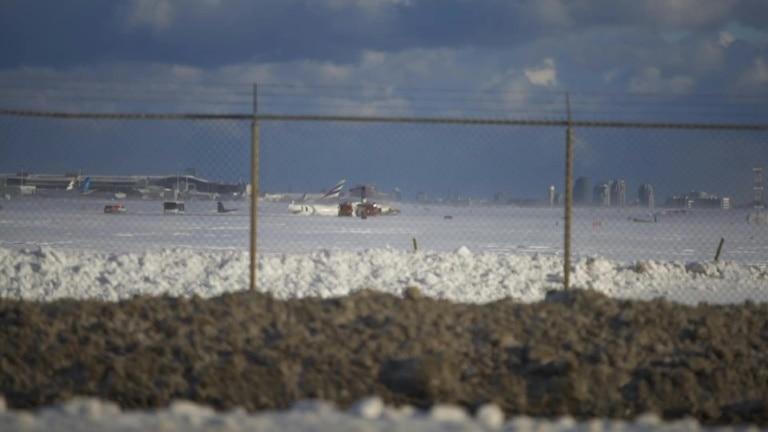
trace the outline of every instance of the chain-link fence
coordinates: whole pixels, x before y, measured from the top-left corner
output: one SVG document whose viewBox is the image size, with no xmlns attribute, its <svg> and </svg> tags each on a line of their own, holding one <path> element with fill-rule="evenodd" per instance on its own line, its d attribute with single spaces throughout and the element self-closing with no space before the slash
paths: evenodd
<svg viewBox="0 0 768 432">
<path fill-rule="evenodd" d="M 253 115 L 72 115 L 4 110 L 0 115 L 4 166 L 17 165 L 17 170 L 2 174 L 3 206 L 0 242 L 10 248 L 45 246 L 66 251 L 142 252 L 178 249 L 246 251 L 255 247 L 250 266 L 256 266 L 256 255 L 380 249 L 455 251 L 464 248 L 480 253 L 505 253 L 566 258 L 563 274 L 570 268 L 567 259 L 600 256 L 616 262 L 657 261 L 705 262 L 719 260 L 763 267 L 768 260 L 768 226 L 761 224 L 759 168 L 766 164 L 768 127 L 760 126 L 573 122 L 570 126 L 573 150 L 572 173 L 567 173 L 568 121 L 529 121 L 259 115 L 256 129 Z M 322 199 L 339 180 L 346 180 L 340 196 Z M 567 176 L 572 189 L 572 210 L 565 213 Z"/>
</svg>

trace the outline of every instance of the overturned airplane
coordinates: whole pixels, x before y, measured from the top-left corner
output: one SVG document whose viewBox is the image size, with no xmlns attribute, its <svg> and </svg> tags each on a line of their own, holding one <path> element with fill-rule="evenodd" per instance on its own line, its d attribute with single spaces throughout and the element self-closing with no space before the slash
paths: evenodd
<svg viewBox="0 0 768 432">
<path fill-rule="evenodd" d="M 298 202 L 293 201 L 288 207 L 290 212 L 294 214 L 311 216 L 315 215 L 320 216 L 352 216 L 366 218 L 369 216 L 388 215 L 396 215 L 400 213 L 400 210 L 388 205 L 384 205 L 368 202 L 365 196 L 365 186 L 358 186 L 350 190 L 350 192 L 360 192 L 360 201 L 353 202 L 347 201 L 333 204 L 323 202 L 332 198 L 338 198 L 346 180 L 340 180 L 329 192 L 323 195 L 320 199 L 309 202 L 302 200 Z"/>
</svg>

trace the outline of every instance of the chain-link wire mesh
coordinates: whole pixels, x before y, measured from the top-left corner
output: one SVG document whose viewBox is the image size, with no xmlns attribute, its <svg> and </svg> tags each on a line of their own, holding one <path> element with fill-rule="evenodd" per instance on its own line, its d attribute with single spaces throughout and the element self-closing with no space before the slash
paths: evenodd
<svg viewBox="0 0 768 432">
<path fill-rule="evenodd" d="M 566 122 L 481 122 L 474 120 L 391 121 L 378 119 L 267 116 L 260 119 L 258 254 L 383 248 L 487 252 L 563 256 L 564 245 Z M 4 245 L 25 246 L 53 245 L 65 249 L 140 251 L 174 248 L 245 251 L 249 249 L 252 118 L 245 116 L 119 116 L 68 118 L 4 114 L 0 118 L 5 162 L 18 165 L 18 172 L 3 174 L 4 222 L 0 227 L 0 240 Z M 572 251 L 575 260 L 595 256 L 629 264 L 641 260 L 709 261 L 717 259 L 764 266 L 768 259 L 768 232 L 765 225 L 747 222 L 756 207 L 755 167 L 765 165 L 766 130 L 758 127 L 709 129 L 622 124 L 574 123 Z M 339 217 L 340 203 L 360 206 L 364 186 L 366 202 L 377 206 L 371 217 Z M 323 200 L 322 196 L 341 180 L 346 180 L 341 196 Z M 32 148 L 37 156 L 32 160 L 17 157 L 14 148 Z M 166 203 L 183 202 L 183 215 L 169 213 Z M 118 215 L 107 213 L 117 203 L 127 211 Z M 334 217 L 302 217 L 327 211 Z M 80 190 L 90 177 L 90 191 Z"/>
<path fill-rule="evenodd" d="M 748 218 L 754 211 L 754 167 L 765 162 L 767 133 L 763 131 L 639 128 L 575 128 L 573 236 L 574 255 L 596 255 L 609 256 L 618 261 L 653 260 L 676 261 L 714 261 L 721 238 L 725 242 L 719 259 L 751 264 L 765 264 L 768 260 L 766 227 L 748 223 Z"/>
<path fill-rule="evenodd" d="M 250 122 L 228 119 L 215 120 L 106 118 L 61 118 L 18 116 L 0 116 L 5 164 L 18 166 L 17 171 L 2 174 L 1 188 L 6 199 L 3 210 L 4 220 L 15 222 L 2 225 L 0 239 L 4 245 L 25 246 L 47 245 L 65 249 L 133 252 L 180 247 L 224 249 L 247 245 L 249 229 L 247 207 L 230 204 L 243 199 L 250 172 Z M 225 218 L 218 212 L 217 201 L 228 207 L 243 207 L 240 218 Z M 170 218 L 164 204 L 177 201 L 185 204 L 184 213 Z"/>
<path fill-rule="evenodd" d="M 544 225 L 537 212 L 544 210 L 553 222 L 561 216 L 562 210 L 545 205 L 549 185 L 562 183 L 563 152 L 562 130 L 552 127 L 486 126 L 453 124 L 265 121 L 261 127 L 262 192 L 274 198 L 264 200 L 261 205 L 264 212 L 287 213 L 287 202 L 306 202 L 308 206 L 325 206 L 324 200 L 300 200 L 305 192 L 316 197 L 339 180 L 347 180 L 346 194 L 339 200 L 357 202 L 361 197 L 348 191 L 364 184 L 368 201 L 399 210 L 398 216 L 381 216 L 367 220 L 350 220 L 346 218 L 278 221 L 273 229 L 266 229 L 271 220 L 262 220 L 264 229 L 260 234 L 260 251 L 271 252 L 379 248 L 412 249 L 414 237 L 418 246 L 428 250 L 450 251 L 466 246 L 479 251 L 528 251 L 530 246 L 544 246 L 553 254 L 562 247 L 562 234 L 554 226 Z M 281 194 L 283 182 L 288 182 L 288 194 Z M 312 235 L 306 235 L 304 224 L 311 224 Z"/>
</svg>

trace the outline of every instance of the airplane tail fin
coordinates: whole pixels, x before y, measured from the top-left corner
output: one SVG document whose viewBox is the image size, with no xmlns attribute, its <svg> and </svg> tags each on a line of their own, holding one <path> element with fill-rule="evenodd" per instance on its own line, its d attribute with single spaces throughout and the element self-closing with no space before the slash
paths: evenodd
<svg viewBox="0 0 768 432">
<path fill-rule="evenodd" d="M 91 177 L 88 176 L 83 180 L 78 189 L 80 192 L 85 193 L 90 192 L 90 189 Z"/>
<path fill-rule="evenodd" d="M 235 208 L 228 208 L 230 209 L 225 208 L 222 202 L 217 202 L 217 211 L 220 213 L 225 213 L 232 212 L 238 210 Z"/>
<path fill-rule="evenodd" d="M 76 182 L 77 178 L 72 178 L 72 179 L 69 183 L 66 189 L 67 190 L 73 190 L 75 187 Z"/>
<path fill-rule="evenodd" d="M 323 195 L 322 199 L 334 198 L 338 198 L 345 184 L 345 179 L 341 179 L 330 191 Z"/>
</svg>

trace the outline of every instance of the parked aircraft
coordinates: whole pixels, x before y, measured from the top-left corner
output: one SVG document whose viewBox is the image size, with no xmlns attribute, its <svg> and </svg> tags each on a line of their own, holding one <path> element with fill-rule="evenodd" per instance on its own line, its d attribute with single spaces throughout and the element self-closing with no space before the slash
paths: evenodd
<svg viewBox="0 0 768 432">
<path fill-rule="evenodd" d="M 87 175 L 81 182 L 80 180 L 78 186 L 78 177 L 72 179 L 66 189 L 67 190 L 74 190 L 77 184 L 76 190 L 81 194 L 86 195 L 92 193 L 96 191 L 95 189 L 91 189 L 90 184 L 91 186 L 91 177 Z"/>
<path fill-rule="evenodd" d="M 82 180 L 77 188 L 78 192 L 83 195 L 88 195 L 92 194 L 98 190 L 96 189 L 91 189 L 91 177 L 87 176 Z M 105 195 L 110 196 L 117 199 L 124 199 L 128 196 L 122 192 L 117 192 L 113 193 L 104 191 L 105 192 L 99 192 L 99 196 Z M 67 189 L 69 190 L 74 187 L 75 181 L 77 179 L 73 179 Z"/>
</svg>

